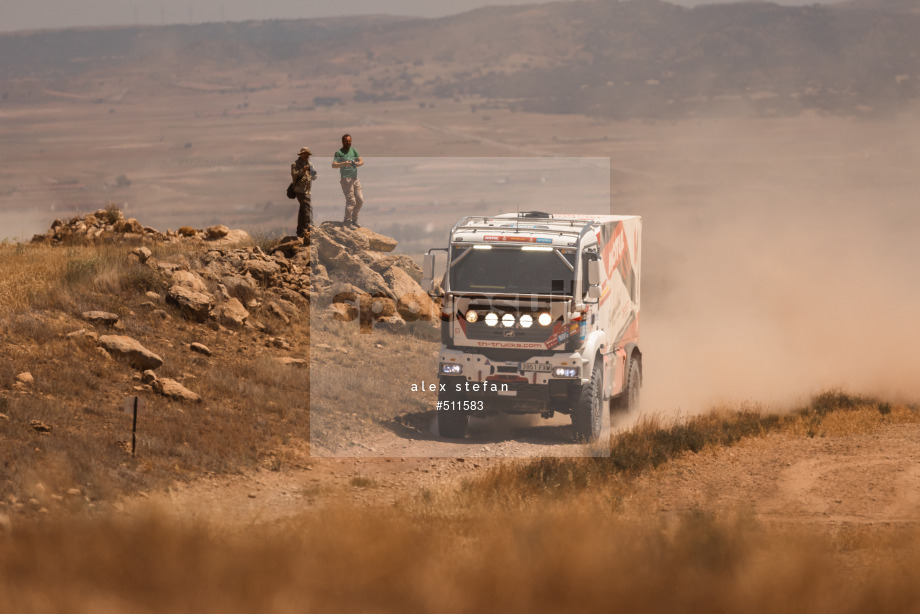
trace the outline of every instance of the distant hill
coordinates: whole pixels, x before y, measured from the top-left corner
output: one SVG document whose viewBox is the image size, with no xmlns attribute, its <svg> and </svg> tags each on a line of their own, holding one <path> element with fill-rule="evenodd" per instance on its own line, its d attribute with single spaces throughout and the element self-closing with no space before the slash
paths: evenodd
<svg viewBox="0 0 920 614">
<path fill-rule="evenodd" d="M 225 54 L 225 61 L 233 63 L 263 60 L 290 61 L 303 57 L 304 46 L 352 35 L 357 32 L 372 32 L 379 27 L 413 20 L 405 17 L 377 16 L 361 17 L 212 23 L 185 25 L 84 28 L 0 34 L 0 78 L 29 78 L 80 74 L 105 68 L 124 66 L 167 58 L 175 63 L 203 62 L 208 56 Z M 199 53 L 205 49 L 212 50 L 203 57 Z"/>
<path fill-rule="evenodd" d="M 920 4 L 915 0 L 848 0 L 839 5 L 843 8 L 855 8 L 907 13 L 920 14 Z"/>
<path fill-rule="evenodd" d="M 377 17 L 45 32 L 0 36 L 0 98 L 23 99 L 24 90 L 13 83 L 17 79 L 53 79 L 56 87 L 77 86 L 85 76 L 135 78 L 147 71 L 158 74 L 161 86 L 233 72 L 255 75 L 244 84 L 225 78 L 213 87 L 283 87 L 286 82 L 336 84 L 329 101 L 383 101 L 391 99 L 483 97 L 516 109 L 621 117 L 672 118 L 730 111 L 768 115 L 790 115 L 809 109 L 834 113 L 884 114 L 897 111 L 920 96 L 920 16 L 910 0 L 853 0 L 837 5 L 792 7 L 765 3 L 706 5 L 688 8 L 655 0 L 585 0 L 528 6 L 490 7 L 440 19 Z M 257 77 L 274 70 L 272 79 Z"/>
</svg>

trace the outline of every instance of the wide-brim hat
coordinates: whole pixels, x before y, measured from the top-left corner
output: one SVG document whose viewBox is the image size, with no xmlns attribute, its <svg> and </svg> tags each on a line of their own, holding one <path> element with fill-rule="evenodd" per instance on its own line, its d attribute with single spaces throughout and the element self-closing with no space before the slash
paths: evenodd
<svg viewBox="0 0 920 614">
<path fill-rule="evenodd" d="M 306 154 L 311 155 L 311 152 L 309 148 L 307 147 L 302 147 L 299 152 L 299 155 Z"/>
</svg>

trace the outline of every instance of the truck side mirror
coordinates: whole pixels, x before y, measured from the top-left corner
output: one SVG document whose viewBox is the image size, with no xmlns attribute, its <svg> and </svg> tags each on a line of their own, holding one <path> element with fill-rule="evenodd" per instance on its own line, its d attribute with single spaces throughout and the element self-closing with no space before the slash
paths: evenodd
<svg viewBox="0 0 920 614">
<path fill-rule="evenodd" d="M 599 286 L 601 281 L 601 260 L 588 260 L 588 280 L 589 286 Z"/>
<path fill-rule="evenodd" d="M 601 260 L 589 260 L 587 263 L 588 283 L 587 294 L 588 298 L 594 301 L 599 301 L 601 294 L 600 284 L 601 276 Z"/>
<path fill-rule="evenodd" d="M 425 254 L 423 261 L 423 275 L 421 283 L 422 289 L 429 293 L 434 292 L 434 280 L 435 254 Z"/>
</svg>

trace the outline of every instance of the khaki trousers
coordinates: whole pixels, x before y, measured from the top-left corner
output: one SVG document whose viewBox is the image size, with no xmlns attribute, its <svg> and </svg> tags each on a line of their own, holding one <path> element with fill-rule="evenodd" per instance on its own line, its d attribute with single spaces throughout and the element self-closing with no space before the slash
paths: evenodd
<svg viewBox="0 0 920 614">
<path fill-rule="evenodd" d="M 342 177 L 340 182 L 346 201 L 344 221 L 346 223 L 352 222 L 357 223 L 358 219 L 358 214 L 364 202 L 360 181 L 356 178 L 346 178 Z"/>
</svg>

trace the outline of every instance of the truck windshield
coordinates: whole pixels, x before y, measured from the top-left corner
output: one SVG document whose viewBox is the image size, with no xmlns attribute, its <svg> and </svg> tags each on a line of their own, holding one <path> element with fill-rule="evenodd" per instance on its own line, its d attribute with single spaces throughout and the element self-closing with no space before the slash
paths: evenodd
<svg viewBox="0 0 920 614">
<path fill-rule="evenodd" d="M 574 274 L 555 251 L 526 251 L 519 248 L 494 248 L 487 250 L 471 249 L 460 262 L 450 268 L 450 290 L 457 292 L 507 293 L 522 294 L 574 294 Z M 575 266 L 575 252 L 561 252 L 566 261 Z M 457 258 L 466 248 L 452 248 L 451 258 Z"/>
</svg>

